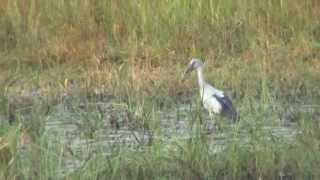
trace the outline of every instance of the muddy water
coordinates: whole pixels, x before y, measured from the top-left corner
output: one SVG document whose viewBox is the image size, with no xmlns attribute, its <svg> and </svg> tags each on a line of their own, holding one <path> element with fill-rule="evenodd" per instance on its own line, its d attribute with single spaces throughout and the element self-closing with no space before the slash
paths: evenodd
<svg viewBox="0 0 320 180">
<path fill-rule="evenodd" d="M 172 141 L 181 140 L 186 140 L 200 134 L 205 135 L 210 141 L 211 153 L 218 153 L 222 151 L 227 143 L 231 141 L 241 141 L 244 145 L 248 140 L 248 132 L 241 133 L 241 125 L 228 125 L 230 130 L 222 131 L 214 125 L 210 119 L 205 119 L 204 125 L 200 125 L 196 122 L 192 122 L 191 117 L 194 112 L 191 107 L 185 105 L 181 105 L 174 109 L 163 111 L 159 111 L 150 113 L 151 122 L 147 125 L 141 125 L 141 110 L 137 109 L 133 111 L 128 115 L 127 107 L 123 105 L 108 103 L 98 103 L 94 104 L 90 104 L 85 107 L 79 108 L 69 107 L 63 104 L 57 105 L 46 119 L 45 132 L 51 142 L 56 142 L 61 144 L 64 148 L 64 153 L 62 173 L 71 172 L 79 168 L 89 159 L 97 153 L 100 153 L 106 156 L 111 155 L 115 149 L 119 147 L 134 151 L 141 151 L 154 141 L 164 141 L 169 145 Z M 289 140 L 294 140 L 297 133 L 295 126 L 264 126 L 262 130 L 274 136 L 285 138 Z M 203 110 L 202 115 L 206 117 L 207 115 Z"/>
</svg>

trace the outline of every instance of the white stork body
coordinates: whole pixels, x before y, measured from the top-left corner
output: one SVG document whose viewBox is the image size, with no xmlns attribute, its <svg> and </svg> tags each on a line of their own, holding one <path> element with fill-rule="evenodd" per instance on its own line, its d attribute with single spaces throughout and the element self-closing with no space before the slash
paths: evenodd
<svg viewBox="0 0 320 180">
<path fill-rule="evenodd" d="M 200 96 L 204 107 L 209 113 L 210 117 L 213 117 L 213 114 L 221 114 L 226 115 L 232 119 L 232 120 L 236 120 L 237 114 L 235 109 L 231 101 L 224 93 L 224 92 L 215 88 L 206 82 L 203 76 L 203 65 L 201 61 L 197 59 L 192 59 L 186 71 L 185 75 L 194 69 L 197 71 L 198 83 L 199 84 Z"/>
</svg>

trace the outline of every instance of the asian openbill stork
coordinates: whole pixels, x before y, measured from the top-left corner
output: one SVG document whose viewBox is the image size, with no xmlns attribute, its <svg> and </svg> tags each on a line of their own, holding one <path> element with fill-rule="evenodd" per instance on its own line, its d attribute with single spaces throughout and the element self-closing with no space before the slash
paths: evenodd
<svg viewBox="0 0 320 180">
<path fill-rule="evenodd" d="M 201 60 L 194 58 L 192 58 L 182 78 L 184 80 L 189 73 L 194 70 L 196 70 L 198 79 L 198 83 L 200 92 L 200 96 L 204 107 L 209 113 L 210 117 L 213 118 L 213 114 L 220 114 L 228 117 L 234 122 L 238 119 L 236 110 L 233 105 L 233 104 L 230 99 L 226 96 L 224 92 L 215 88 L 206 82 L 203 75 L 203 69 L 204 65 L 201 61 Z"/>
</svg>

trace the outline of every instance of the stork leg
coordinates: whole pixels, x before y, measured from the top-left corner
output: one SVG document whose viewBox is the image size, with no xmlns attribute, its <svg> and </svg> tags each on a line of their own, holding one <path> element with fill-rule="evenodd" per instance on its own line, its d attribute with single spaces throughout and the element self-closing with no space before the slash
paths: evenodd
<svg viewBox="0 0 320 180">
<path fill-rule="evenodd" d="M 209 115 L 210 119 L 213 123 L 215 125 L 216 125 L 215 118 L 215 116 L 213 112 L 209 111 Z"/>
<path fill-rule="evenodd" d="M 209 134 L 213 133 L 216 128 L 216 124 L 214 119 L 214 115 L 213 113 L 209 111 L 210 122 L 206 121 L 205 125 L 206 127 L 207 133 Z"/>
</svg>

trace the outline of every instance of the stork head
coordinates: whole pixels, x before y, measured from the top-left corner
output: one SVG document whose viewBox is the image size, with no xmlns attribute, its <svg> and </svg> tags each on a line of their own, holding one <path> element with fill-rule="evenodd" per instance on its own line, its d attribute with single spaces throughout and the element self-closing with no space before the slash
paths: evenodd
<svg viewBox="0 0 320 180">
<path fill-rule="evenodd" d="M 182 77 L 182 80 L 185 80 L 188 74 L 192 71 L 196 69 L 204 67 L 203 66 L 203 64 L 200 59 L 194 58 L 192 58 L 187 67 L 187 68 L 184 73 Z"/>
</svg>

